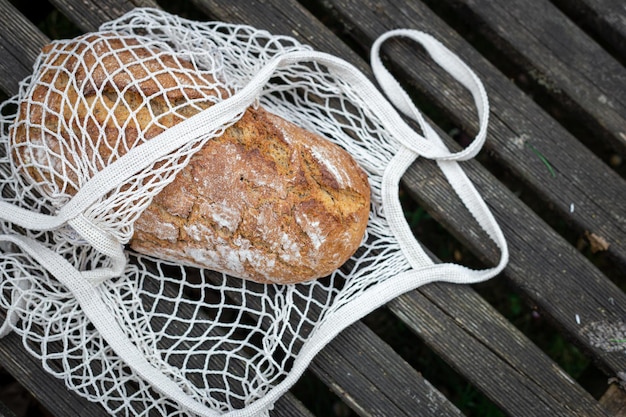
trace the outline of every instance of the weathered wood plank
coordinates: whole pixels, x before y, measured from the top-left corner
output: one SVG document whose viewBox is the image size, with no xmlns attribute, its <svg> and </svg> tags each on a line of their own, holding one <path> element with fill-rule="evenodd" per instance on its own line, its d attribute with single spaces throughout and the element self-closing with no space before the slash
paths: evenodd
<svg viewBox="0 0 626 417">
<path fill-rule="evenodd" d="M 496 178 L 482 171 L 481 167 L 472 162 L 464 164 L 464 168 L 498 218 L 509 244 L 511 258 L 504 275 L 544 313 L 551 317 L 587 351 L 592 352 L 594 357 L 604 363 L 604 370 L 613 369 L 609 373 L 614 374 L 626 366 L 625 358 L 621 355 L 610 354 L 593 347 L 581 332 L 581 326 L 577 324 L 576 317 L 580 317 L 584 324 L 605 320 L 616 323 L 625 313 L 626 295 L 573 247 L 564 240 L 525 205 L 516 202 L 516 196 L 510 191 L 499 189 Z M 475 232 L 467 222 L 471 220 L 460 215 L 465 209 L 459 201 L 448 201 L 443 208 L 438 201 L 450 195 L 445 179 L 428 172 L 427 166 L 434 170 L 434 164 L 425 163 L 420 167 L 414 164 L 403 179 L 407 189 L 422 206 L 481 258 L 493 262 L 497 259 L 488 240 Z M 431 195 L 440 195 L 438 200 L 426 197 Z M 447 213 L 456 213 L 452 217 Z"/>
<path fill-rule="evenodd" d="M 532 7 L 524 0 L 509 1 L 505 4 L 484 0 L 445 0 L 444 4 L 467 24 L 471 24 L 475 31 L 483 35 L 502 56 L 514 63 L 516 71 L 522 72 L 544 90 L 560 108 L 560 112 L 588 127 L 594 133 L 593 140 L 581 136 L 598 147 L 602 140 L 618 154 L 626 156 L 626 69 L 573 23 L 559 10 L 547 0 L 533 1 Z"/>
<path fill-rule="evenodd" d="M 85 0 L 76 1 L 66 0 L 51 0 L 51 3 L 65 15 L 69 18 L 82 30 L 86 32 L 97 31 L 100 24 L 106 21 L 114 19 L 131 10 L 135 7 L 158 7 L 157 3 L 153 0 L 134 0 L 130 1 L 122 0 L 111 0 L 96 2 Z"/>
<path fill-rule="evenodd" d="M 509 80 L 425 6 L 418 2 L 404 3 L 400 6 L 391 1 L 381 3 L 360 0 L 337 2 L 329 13 L 336 13 L 344 24 L 355 29 L 345 34 L 364 48 L 369 48 L 374 39 L 384 31 L 399 27 L 419 28 L 433 34 L 451 49 L 459 54 L 481 78 L 489 95 L 491 107 L 490 134 L 485 146 L 492 160 L 511 172 L 536 195 L 525 197 L 538 202 L 547 210 L 552 211 L 581 234 L 588 231 L 605 238 L 610 244 L 608 252 L 623 265 L 626 265 L 626 218 L 620 214 L 626 212 L 626 199 L 615 197 L 626 195 L 626 182 L 589 151 L 568 132 L 534 103 Z M 475 109 L 466 92 L 433 62 L 420 54 L 414 43 L 390 41 L 383 47 L 393 59 L 393 64 L 411 86 L 418 89 L 456 124 L 471 132 L 478 130 Z"/>
<path fill-rule="evenodd" d="M 6 92 L 16 92 L 18 88 L 18 83 L 24 78 L 32 73 L 32 66 L 40 50 L 48 41 L 47 37 L 42 33 L 13 6 L 6 0 L 0 0 L 0 18 L 2 23 L 0 41 L 0 55 L 2 58 L 0 61 L 0 89 Z M 22 45 L 32 46 L 26 50 L 22 50 Z"/>
<path fill-rule="evenodd" d="M 523 416 L 609 416 L 590 394 L 585 391 L 551 360 L 474 292 L 471 287 L 446 284 L 424 286 L 420 291 L 415 291 L 392 300 L 387 306 L 399 317 L 435 351 L 510 415 Z"/>
<path fill-rule="evenodd" d="M 608 45 L 618 55 L 622 62 L 626 62 L 626 24 L 624 4 L 623 0 L 553 0 L 554 3 L 567 13 L 571 15 L 584 29 L 588 31 Z"/>
<path fill-rule="evenodd" d="M 280 397 L 274 405 L 274 408 L 270 412 L 270 417 L 314 417 L 313 413 L 304 406 L 301 401 L 297 399 L 294 395 L 287 391 L 281 398 Z"/>
<path fill-rule="evenodd" d="M 357 322 L 342 332 L 328 345 L 322 350 L 311 364 L 310 369 L 356 412 L 362 416 L 414 416 L 419 409 L 419 416 L 461 416 L 461 412 L 416 371 L 405 362 L 386 344 L 361 322 Z"/>
</svg>

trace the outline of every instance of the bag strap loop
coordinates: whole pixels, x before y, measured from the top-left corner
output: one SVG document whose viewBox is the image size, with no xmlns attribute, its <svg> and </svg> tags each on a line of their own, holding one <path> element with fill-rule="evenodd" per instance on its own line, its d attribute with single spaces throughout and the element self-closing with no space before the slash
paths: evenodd
<svg viewBox="0 0 626 417">
<path fill-rule="evenodd" d="M 429 282 L 442 280 L 459 283 L 472 283 L 482 281 L 492 277 L 501 272 L 508 262 L 508 247 L 499 225 L 484 201 L 457 161 L 470 159 L 479 152 L 486 138 L 489 110 L 489 104 L 485 90 L 479 78 L 460 58 L 431 36 L 416 30 L 400 29 L 385 33 L 374 42 L 371 52 L 371 62 L 375 76 L 391 102 L 406 115 L 419 123 L 427 139 L 439 149 L 446 149 L 446 155 L 433 157 L 448 181 L 467 209 L 481 227 L 498 247 L 501 254 L 498 264 L 492 268 L 481 270 L 473 270 L 457 264 L 440 264 L 431 266 L 432 262 L 416 240 L 405 219 L 398 198 L 398 184 L 401 177 L 416 157 L 407 149 L 401 150 L 389 164 L 383 177 L 382 195 L 388 221 L 399 241 L 407 258 L 417 273 L 423 272 L 430 275 Z M 464 150 L 454 153 L 448 152 L 442 139 L 425 120 L 408 95 L 387 69 L 383 66 L 380 54 L 380 46 L 386 40 L 395 36 L 407 37 L 422 44 L 434 60 L 471 92 L 477 108 L 480 126 L 478 134 L 472 143 Z"/>
<path fill-rule="evenodd" d="M 416 30 L 398 29 L 387 32 L 379 37 L 374 43 L 371 49 L 371 65 L 376 79 L 389 100 L 404 114 L 418 122 L 424 133 L 426 138 L 439 144 L 443 145 L 438 135 L 427 123 L 408 95 L 393 76 L 384 66 L 381 59 L 380 48 L 383 42 L 392 37 L 406 37 L 419 43 L 424 47 L 434 61 L 471 92 L 478 112 L 479 130 L 474 140 L 467 148 L 455 153 L 447 152 L 443 155 L 434 155 L 420 154 L 430 159 L 463 161 L 475 157 L 485 142 L 489 115 L 489 106 L 487 94 L 482 83 L 476 75 L 460 58 L 432 36 Z"/>
</svg>

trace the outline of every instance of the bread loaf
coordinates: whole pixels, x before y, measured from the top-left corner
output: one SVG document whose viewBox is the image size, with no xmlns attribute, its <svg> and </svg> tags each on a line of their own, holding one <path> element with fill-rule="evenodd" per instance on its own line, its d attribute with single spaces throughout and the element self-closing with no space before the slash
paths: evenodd
<svg viewBox="0 0 626 417">
<path fill-rule="evenodd" d="M 189 162 L 157 196 L 135 222 L 130 247 L 137 252 L 198 267 L 211 269 L 259 282 L 296 283 L 328 275 L 343 264 L 358 248 L 363 238 L 369 215 L 370 191 L 366 174 L 342 148 L 259 107 L 248 109 L 240 120 L 230 127 L 219 137 L 210 140 L 190 158 Z M 79 161 L 67 157 L 55 159 L 86 133 L 94 145 L 82 157 L 89 159 L 99 152 L 109 164 L 133 147 L 213 104 L 215 96 L 225 92 L 209 87 L 215 80 L 193 73 L 191 63 L 174 57 L 156 57 L 153 49 L 140 47 L 135 40 L 96 35 L 80 39 L 85 44 L 81 66 L 57 53 L 49 56 L 65 70 L 55 73 L 43 72 L 41 76 L 49 78 L 57 90 L 67 92 L 70 103 L 82 96 L 88 104 L 70 114 L 63 108 L 64 100 L 36 87 L 30 95 L 31 105 L 20 105 L 16 126 L 12 131 L 13 157 L 21 173 L 32 182 L 49 185 L 49 191 L 60 189 L 69 194 L 75 193 L 80 180 L 67 177 L 78 171 Z M 66 118 L 72 132 L 60 132 L 56 140 L 44 132 L 61 124 L 49 116 L 50 110 Z M 36 164 L 47 168 L 32 169 L 32 162 L 42 153 L 31 150 L 24 144 L 38 140 L 53 152 L 42 158 Z M 116 108 L 120 91 L 126 103 L 135 103 L 135 108 Z M 87 73 L 97 81 L 83 83 Z M 133 53 L 123 49 L 134 44 Z M 150 96 L 149 105 L 144 104 L 144 96 Z M 178 103 L 177 110 L 171 110 L 171 103 Z M 137 55 L 145 62 L 137 66 Z M 165 73 L 162 69 L 179 70 Z"/>
</svg>

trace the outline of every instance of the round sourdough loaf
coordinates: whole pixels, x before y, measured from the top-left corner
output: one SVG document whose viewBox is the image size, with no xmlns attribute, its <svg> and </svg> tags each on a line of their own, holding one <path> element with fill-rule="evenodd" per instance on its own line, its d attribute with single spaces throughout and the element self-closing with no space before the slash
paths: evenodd
<svg viewBox="0 0 626 417">
<path fill-rule="evenodd" d="M 137 252 L 264 283 L 296 283 L 325 276 L 341 266 L 358 248 L 364 236 L 370 210 L 370 190 L 366 174 L 345 150 L 325 139 L 259 107 L 248 109 L 240 120 L 201 147 L 136 220 L 130 247 Z M 206 74 L 193 74 L 193 64 L 140 45 L 136 40 L 98 34 L 80 38 L 77 44 L 67 43 L 53 51 L 48 47 L 48 63 L 38 77 L 47 82 L 36 85 L 26 102 L 20 104 L 18 119 L 11 130 L 12 156 L 19 171 L 53 199 L 75 194 L 81 183 L 80 174 L 84 161 L 98 161 L 94 169 L 100 170 L 136 146 L 215 103 L 215 96 L 224 94 Z M 75 57 L 78 50 L 80 62 Z"/>
</svg>

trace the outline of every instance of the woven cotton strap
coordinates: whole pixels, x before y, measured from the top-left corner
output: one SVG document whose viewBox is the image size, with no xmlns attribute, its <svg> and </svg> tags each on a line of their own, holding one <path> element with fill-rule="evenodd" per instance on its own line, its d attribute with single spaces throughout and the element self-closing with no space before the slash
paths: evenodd
<svg viewBox="0 0 626 417">
<path fill-rule="evenodd" d="M 477 191 L 457 162 L 471 158 L 477 154 L 486 139 L 489 111 L 489 106 L 486 92 L 480 80 L 470 68 L 456 55 L 431 36 L 420 31 L 401 29 L 388 32 L 377 39 L 371 49 L 371 62 L 375 77 L 391 102 L 406 115 L 419 123 L 427 139 L 438 150 L 437 154 L 417 152 L 422 156 L 435 160 L 447 179 L 466 207 L 481 227 L 497 245 L 501 252 L 500 260 L 495 267 L 477 271 L 455 264 L 442 264 L 430 267 L 431 261 L 416 240 L 405 219 L 398 198 L 398 185 L 400 178 L 417 156 L 411 154 L 410 144 L 405 151 L 399 152 L 387 168 L 383 180 L 383 203 L 389 223 L 401 244 L 403 251 L 416 271 L 423 271 L 421 279 L 427 282 L 436 281 L 444 281 L 460 283 L 473 283 L 488 279 L 499 273 L 505 266 L 508 261 L 508 248 L 504 237 L 494 217 Z M 422 44 L 433 60 L 449 73 L 471 92 L 478 112 L 479 130 L 473 142 L 464 150 L 454 153 L 448 151 L 439 135 L 425 120 L 410 98 L 397 81 L 382 64 L 380 53 L 380 46 L 385 40 L 396 36 L 406 37 Z"/>
<path fill-rule="evenodd" d="M 376 40 L 371 49 L 371 64 L 375 77 L 391 102 L 406 115 L 419 123 L 425 134 L 426 138 L 440 145 L 443 152 L 439 154 L 433 154 L 425 152 L 418 152 L 423 156 L 430 159 L 443 160 L 454 160 L 459 161 L 473 158 L 480 150 L 486 138 L 489 113 L 489 108 L 487 95 L 481 81 L 475 74 L 459 57 L 430 35 L 416 30 L 400 29 L 386 32 Z M 456 153 L 451 153 L 445 149 L 437 134 L 426 122 L 410 98 L 397 81 L 384 66 L 381 59 L 380 50 L 382 43 L 393 37 L 406 37 L 420 43 L 426 50 L 434 61 L 444 69 L 466 88 L 471 92 L 478 112 L 479 130 L 473 142 L 465 149 Z"/>
</svg>

